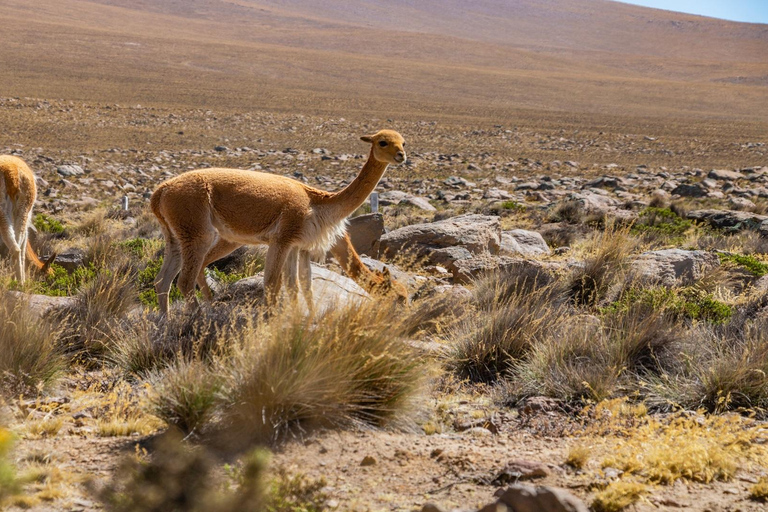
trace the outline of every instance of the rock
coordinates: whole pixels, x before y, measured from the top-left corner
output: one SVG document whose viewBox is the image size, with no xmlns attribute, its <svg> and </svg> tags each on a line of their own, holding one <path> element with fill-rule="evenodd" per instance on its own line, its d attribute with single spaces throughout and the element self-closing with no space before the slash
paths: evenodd
<svg viewBox="0 0 768 512">
<path fill-rule="evenodd" d="M 381 237 L 385 232 L 383 216 L 378 213 L 357 216 L 349 220 L 347 231 L 350 237 L 353 246 L 358 253 L 367 255 L 373 257 L 377 257 L 379 252 L 379 242 Z"/>
<path fill-rule="evenodd" d="M 592 180 L 586 183 L 583 188 L 593 188 L 591 187 L 607 188 L 613 190 L 619 188 L 623 188 L 624 184 L 624 180 L 622 178 L 611 176 L 604 176 Z"/>
<path fill-rule="evenodd" d="M 442 508 L 434 504 L 430 503 L 426 504 L 422 507 L 421 512 L 446 512 Z"/>
<path fill-rule="evenodd" d="M 512 485 L 500 496 L 499 501 L 510 507 L 516 512 L 588 512 L 586 505 L 567 491 L 562 489 L 543 486 L 535 487 L 524 485 Z"/>
<path fill-rule="evenodd" d="M 498 188 L 492 188 L 487 190 L 483 194 L 483 199 L 496 200 L 507 200 L 513 197 L 506 191 L 502 190 Z"/>
<path fill-rule="evenodd" d="M 71 177 L 83 175 L 85 172 L 81 167 L 77 165 L 68 164 L 64 165 L 58 166 L 56 170 L 59 175 L 63 177 Z"/>
<path fill-rule="evenodd" d="M 746 229 L 762 230 L 761 224 L 767 220 L 768 216 L 751 213 L 732 210 L 718 210 L 711 209 L 707 210 L 697 210 L 688 213 L 687 218 L 693 220 L 707 223 L 713 227 L 720 229 L 725 229 L 735 231 Z"/>
<path fill-rule="evenodd" d="M 365 467 L 372 466 L 377 464 L 377 460 L 372 456 L 368 455 L 363 458 L 360 464 L 360 466 Z"/>
<path fill-rule="evenodd" d="M 68 296 L 58 297 L 34 294 L 28 294 L 17 291 L 6 291 L 4 297 L 5 299 L 19 302 L 26 305 L 34 316 L 44 317 L 56 312 L 68 309 L 74 307 L 77 303 L 77 298 Z"/>
<path fill-rule="evenodd" d="M 640 279 L 646 282 L 671 286 L 678 284 L 690 285 L 702 275 L 705 270 L 719 265 L 719 258 L 714 254 L 704 251 L 692 251 L 680 249 L 667 249 L 646 252 L 638 256 L 632 263 L 633 270 Z"/>
<path fill-rule="evenodd" d="M 82 249 L 76 248 L 70 248 L 57 254 L 54 263 L 61 266 L 69 272 L 73 272 L 84 264 L 85 253 Z"/>
<path fill-rule="evenodd" d="M 501 245 L 502 252 L 532 256 L 546 255 L 551 254 L 551 250 L 540 233 L 519 229 L 508 231 L 502 232 Z"/>
<path fill-rule="evenodd" d="M 598 189 L 594 190 L 586 190 L 581 192 L 570 194 L 568 201 L 576 202 L 585 213 L 603 215 L 610 217 L 614 217 L 620 220 L 630 221 L 637 218 L 637 213 L 619 208 L 622 203 L 616 199 L 604 194 L 608 193 Z"/>
<path fill-rule="evenodd" d="M 729 199 L 729 204 L 733 210 L 742 211 L 750 210 L 756 207 L 755 203 L 748 199 L 740 197 L 733 197 Z"/>
<path fill-rule="evenodd" d="M 503 503 L 499 502 L 495 502 L 487 505 L 477 511 L 480 512 L 509 512 L 510 510 L 508 506 Z"/>
<path fill-rule="evenodd" d="M 355 282 L 350 279 L 318 265 L 312 264 L 312 287 L 316 313 L 321 313 L 342 304 L 369 299 L 368 293 Z M 222 297 L 216 299 L 224 301 L 250 301 L 261 300 L 264 295 L 264 289 L 263 272 L 255 276 L 238 281 L 229 286 Z"/>
<path fill-rule="evenodd" d="M 708 179 L 721 180 L 726 180 L 733 181 L 746 178 L 743 174 L 737 171 L 721 170 L 711 170 L 708 174 Z"/>
<path fill-rule="evenodd" d="M 522 480 L 529 480 L 539 478 L 544 478 L 549 475 L 549 471 L 546 465 L 540 462 L 520 460 L 510 461 L 507 465 L 492 481 L 492 485 L 500 486 L 516 482 Z"/>
<path fill-rule="evenodd" d="M 519 413 L 523 415 L 529 415 L 537 413 L 544 413 L 556 411 L 563 409 L 563 402 L 560 400 L 543 396 L 535 396 L 524 399 L 518 406 Z"/>
<path fill-rule="evenodd" d="M 418 257 L 426 257 L 432 265 L 444 265 L 446 260 L 463 259 L 469 254 L 473 255 L 484 254 L 497 254 L 500 249 L 501 232 L 500 221 L 498 217 L 470 214 L 451 218 L 433 223 L 418 224 L 404 227 L 386 234 L 381 239 L 381 252 L 391 257 L 411 251 Z M 458 250 L 452 250 L 447 253 L 443 249 L 458 247 Z"/>
<path fill-rule="evenodd" d="M 708 190 L 700 184 L 681 184 L 671 190 L 671 195 L 677 195 L 683 197 L 693 197 L 697 198 L 704 197 L 708 194 Z"/>
<path fill-rule="evenodd" d="M 399 191 L 387 191 L 380 194 L 379 198 L 380 204 L 384 206 L 397 204 L 410 205 L 426 211 L 436 211 L 436 208 L 430 204 L 428 200 L 420 197 L 417 197 L 407 193 Z"/>
<path fill-rule="evenodd" d="M 228 146 L 218 145 L 214 147 L 214 150 L 218 152 L 224 152 L 229 150 Z"/>
<path fill-rule="evenodd" d="M 557 264 L 553 263 L 543 263 L 538 261 L 506 256 L 496 256 L 484 255 L 486 256 L 475 257 L 458 260 L 453 263 L 451 270 L 454 278 L 454 282 L 458 284 L 466 284 L 471 282 L 489 272 L 509 270 L 517 266 L 528 267 L 532 270 L 547 272 L 554 269 Z"/>
</svg>

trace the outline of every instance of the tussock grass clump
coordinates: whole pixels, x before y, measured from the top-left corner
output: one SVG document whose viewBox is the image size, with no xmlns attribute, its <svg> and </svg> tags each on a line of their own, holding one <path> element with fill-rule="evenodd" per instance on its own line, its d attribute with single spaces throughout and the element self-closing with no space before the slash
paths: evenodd
<svg viewBox="0 0 768 512">
<path fill-rule="evenodd" d="M 211 366 L 198 360 L 191 360 L 179 359 L 163 371 L 150 376 L 152 394 L 150 398 L 153 414 L 186 434 L 194 433 L 210 422 L 219 398 L 222 382 L 222 377 L 215 373 Z"/>
<path fill-rule="evenodd" d="M 594 498 L 592 505 L 592 509 L 596 512 L 620 512 L 638 501 L 649 492 L 648 486 L 641 483 L 625 481 L 618 481 L 610 484 L 603 490 L 597 493 Z"/>
<path fill-rule="evenodd" d="M 398 309 L 371 302 L 326 312 L 312 323 L 298 315 L 288 313 L 276 316 L 268 322 L 234 333 L 237 343 L 230 356 L 223 360 L 217 372 L 224 376 L 225 413 L 227 422 L 242 436 L 259 441 L 271 441 L 312 428 L 343 427 L 359 423 L 377 426 L 399 417 L 419 389 L 424 375 L 424 364 L 413 348 L 400 337 L 404 327 L 398 322 Z"/>
<path fill-rule="evenodd" d="M 631 231 L 634 235 L 642 236 L 648 240 L 657 240 L 667 244 L 681 244 L 685 241 L 688 234 L 694 227 L 694 222 L 679 216 L 678 213 L 669 208 L 649 207 L 640 213 L 638 221 L 632 226 Z"/>
<path fill-rule="evenodd" d="M 19 486 L 15 470 L 10 460 L 10 454 L 13 444 L 13 436 L 10 431 L 4 428 L 0 427 L 0 505 L 2 505 L 6 499 L 18 492 Z"/>
<path fill-rule="evenodd" d="M 768 478 L 764 477 L 750 489 L 749 498 L 755 501 L 764 502 L 762 503 L 768 502 Z"/>
<path fill-rule="evenodd" d="M 571 224 L 578 224 L 583 222 L 586 214 L 580 202 L 575 200 L 568 200 L 560 203 L 556 206 L 551 216 L 551 220 L 557 222 L 565 222 Z"/>
<path fill-rule="evenodd" d="M 245 307 L 234 308 L 223 304 L 211 304 L 203 303 L 198 310 L 182 309 L 174 311 L 172 315 L 162 316 L 154 312 L 146 313 L 130 324 L 123 327 L 113 341 L 110 351 L 109 357 L 123 372 L 141 377 L 163 368 L 178 360 L 195 361 L 205 360 L 216 354 L 226 352 L 227 342 L 237 330 L 244 328 L 259 315 L 258 311 Z"/>
<path fill-rule="evenodd" d="M 567 465 L 577 469 L 584 469 L 588 464 L 592 451 L 589 447 L 582 445 L 578 445 L 572 447 L 569 451 L 564 462 Z"/>
<path fill-rule="evenodd" d="M 218 469 L 214 457 L 201 446 L 194 447 L 181 442 L 178 436 L 167 434 L 156 443 L 151 453 L 142 451 L 124 460 L 111 482 L 102 489 L 94 491 L 107 510 L 113 512 L 160 512 L 181 510 L 191 512 L 225 512 L 245 510 L 272 512 L 319 512 L 327 509 L 328 496 L 322 491 L 327 485 L 324 479 L 310 479 L 301 474 L 292 474 L 280 467 L 272 476 L 269 470 L 270 455 L 265 449 L 258 449 L 248 453 L 236 467 L 228 469 L 225 476 Z"/>
<path fill-rule="evenodd" d="M 595 236 L 591 243 L 590 254 L 586 259 L 583 266 L 574 272 L 569 280 L 568 287 L 573 301 L 576 305 L 594 307 L 606 299 L 611 288 L 620 282 L 625 275 L 628 267 L 629 257 L 636 248 L 636 241 L 630 237 L 628 227 L 616 228 L 610 225 L 606 229 Z"/>
<path fill-rule="evenodd" d="M 61 311 L 57 315 L 61 320 L 63 326 L 62 345 L 65 352 L 79 361 L 89 364 L 103 357 L 109 348 L 110 341 L 117 335 L 122 321 L 136 303 L 136 291 L 133 277 L 129 272 L 116 270 L 101 272 L 77 294 L 74 305 Z"/>
<path fill-rule="evenodd" d="M 462 378 L 466 378 L 474 382 L 492 382 L 505 377 L 515 364 L 528 355 L 532 348 L 543 342 L 544 338 L 557 328 L 565 313 L 565 307 L 554 298 L 552 288 L 546 287 L 529 292 L 522 283 L 518 291 L 500 290 L 507 297 L 495 303 L 489 301 L 481 312 L 458 326 L 452 334 L 453 350 L 448 365 L 451 370 Z M 482 287 L 480 300 L 488 299 L 491 294 Z"/>
<path fill-rule="evenodd" d="M 553 335 L 547 338 L 545 342 L 535 345 L 529 358 L 522 362 L 514 369 L 512 383 L 507 389 L 513 393 L 509 398 L 512 403 L 525 396 L 540 394 L 570 400 L 591 400 L 598 401 L 612 397 L 629 386 L 637 376 L 657 372 L 657 357 L 666 352 L 674 340 L 672 324 L 656 311 L 636 307 L 624 312 L 606 316 L 603 320 L 593 316 L 569 317 Z"/>
<path fill-rule="evenodd" d="M 49 324 L 32 314 L 25 303 L 4 294 L 0 299 L 0 396 L 8 397 L 32 392 L 52 384 L 63 369 L 63 359 L 57 350 L 56 341 L 58 334 Z"/>
</svg>

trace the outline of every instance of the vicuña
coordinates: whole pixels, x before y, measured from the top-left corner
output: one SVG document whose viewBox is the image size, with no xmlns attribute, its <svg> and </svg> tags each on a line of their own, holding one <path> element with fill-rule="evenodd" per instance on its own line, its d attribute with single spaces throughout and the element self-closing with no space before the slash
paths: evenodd
<svg viewBox="0 0 768 512">
<path fill-rule="evenodd" d="M 22 284 L 25 280 L 25 253 L 35 267 L 48 274 L 52 273 L 49 267 L 53 257 L 46 264 L 41 261 L 28 242 L 28 231 L 36 196 L 36 184 L 34 175 L 26 163 L 20 158 L 10 155 L 0 155 L 0 170 L 3 178 L 0 182 L 0 236 L 7 247 L 11 258 L 17 280 Z"/>
<path fill-rule="evenodd" d="M 376 186 L 389 164 L 400 164 L 406 160 L 403 137 L 393 130 L 383 130 L 360 139 L 371 144 L 369 157 L 358 176 L 343 190 L 333 193 L 313 188 L 290 178 L 261 172 L 215 168 L 190 171 L 161 183 L 152 195 L 151 208 L 160 223 L 166 242 L 163 263 L 155 284 L 161 311 L 167 313 L 170 288 L 175 277 L 179 275 L 177 285 L 182 295 L 189 301 L 195 301 L 194 287 L 206 261 L 211 262 L 223 257 L 243 244 L 268 244 L 264 274 L 267 305 L 274 305 L 281 289 L 283 269 L 291 298 L 295 300 L 300 286 L 310 310 L 313 308 L 310 255 L 326 253 L 345 232 L 346 220 L 366 199 Z"/>
</svg>

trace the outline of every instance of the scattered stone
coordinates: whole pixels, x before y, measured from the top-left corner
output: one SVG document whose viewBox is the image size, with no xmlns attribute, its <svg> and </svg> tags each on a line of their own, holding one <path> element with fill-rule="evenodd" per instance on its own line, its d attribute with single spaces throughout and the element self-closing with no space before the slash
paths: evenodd
<svg viewBox="0 0 768 512">
<path fill-rule="evenodd" d="M 58 166 L 56 170 L 59 175 L 63 177 L 73 177 L 82 175 L 86 172 L 80 166 L 71 164 L 64 165 Z"/>
<path fill-rule="evenodd" d="M 689 285 L 701 277 L 704 271 L 713 267 L 719 266 L 719 258 L 714 254 L 704 251 L 692 251 L 680 249 L 666 249 L 662 250 L 645 252 L 637 257 L 632 263 L 633 270 L 639 278 L 646 282 L 671 286 L 678 284 Z"/>
<path fill-rule="evenodd" d="M 372 456 L 368 455 L 363 458 L 360 464 L 360 466 L 365 467 L 372 466 L 377 464 L 377 459 Z"/>
<path fill-rule="evenodd" d="M 566 490 L 546 486 L 536 487 L 524 485 L 512 485 L 500 496 L 499 501 L 509 506 L 516 512 L 588 512 L 588 509 L 584 503 Z"/>
<path fill-rule="evenodd" d="M 739 231 L 744 229 L 763 230 L 761 224 L 768 220 L 768 216 L 745 212 L 730 210 L 721 210 L 709 209 L 707 210 L 697 210 L 688 213 L 687 218 L 701 222 L 705 222 L 715 228 L 733 231 Z"/>
<path fill-rule="evenodd" d="M 517 254 L 521 254 L 527 256 L 538 256 L 551 254 L 551 250 L 540 233 L 521 229 L 502 232 L 501 243 L 501 248 L 502 252 Z"/>
<path fill-rule="evenodd" d="M 733 181 L 746 178 L 743 174 L 737 171 L 721 170 L 711 170 L 708 174 L 708 179 L 720 180 L 724 180 Z"/>
<path fill-rule="evenodd" d="M 546 465 L 540 462 L 521 460 L 515 461 L 510 461 L 507 465 L 492 481 L 492 485 L 499 486 L 517 482 L 523 480 L 528 480 L 548 477 L 549 471 Z"/>
<path fill-rule="evenodd" d="M 54 261 L 58 265 L 59 265 L 69 272 L 73 272 L 84 264 L 85 253 L 82 249 L 76 248 L 70 248 L 58 253 Z"/>
<path fill-rule="evenodd" d="M 755 203 L 750 200 L 746 198 L 738 197 L 731 197 L 729 200 L 729 204 L 733 210 L 742 211 L 747 211 L 756 207 Z"/>
<path fill-rule="evenodd" d="M 700 184 L 681 184 L 671 190 L 671 195 L 677 195 L 683 197 L 692 197 L 697 198 L 704 197 L 708 195 L 708 191 L 705 187 Z"/>
<path fill-rule="evenodd" d="M 378 257 L 380 240 L 385 231 L 383 216 L 379 213 L 374 213 L 355 217 L 349 220 L 347 231 L 353 246 L 359 254 L 374 257 Z"/>
</svg>

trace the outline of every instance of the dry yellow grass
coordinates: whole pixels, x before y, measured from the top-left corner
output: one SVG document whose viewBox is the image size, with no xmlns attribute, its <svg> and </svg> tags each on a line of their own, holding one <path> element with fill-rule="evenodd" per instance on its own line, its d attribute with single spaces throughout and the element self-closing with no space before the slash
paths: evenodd
<svg viewBox="0 0 768 512">
<path fill-rule="evenodd" d="M 643 496 L 649 492 L 649 487 L 643 484 L 634 482 L 619 481 L 611 484 L 605 489 L 596 494 L 591 507 L 597 512 L 618 512 L 639 501 Z"/>
</svg>

